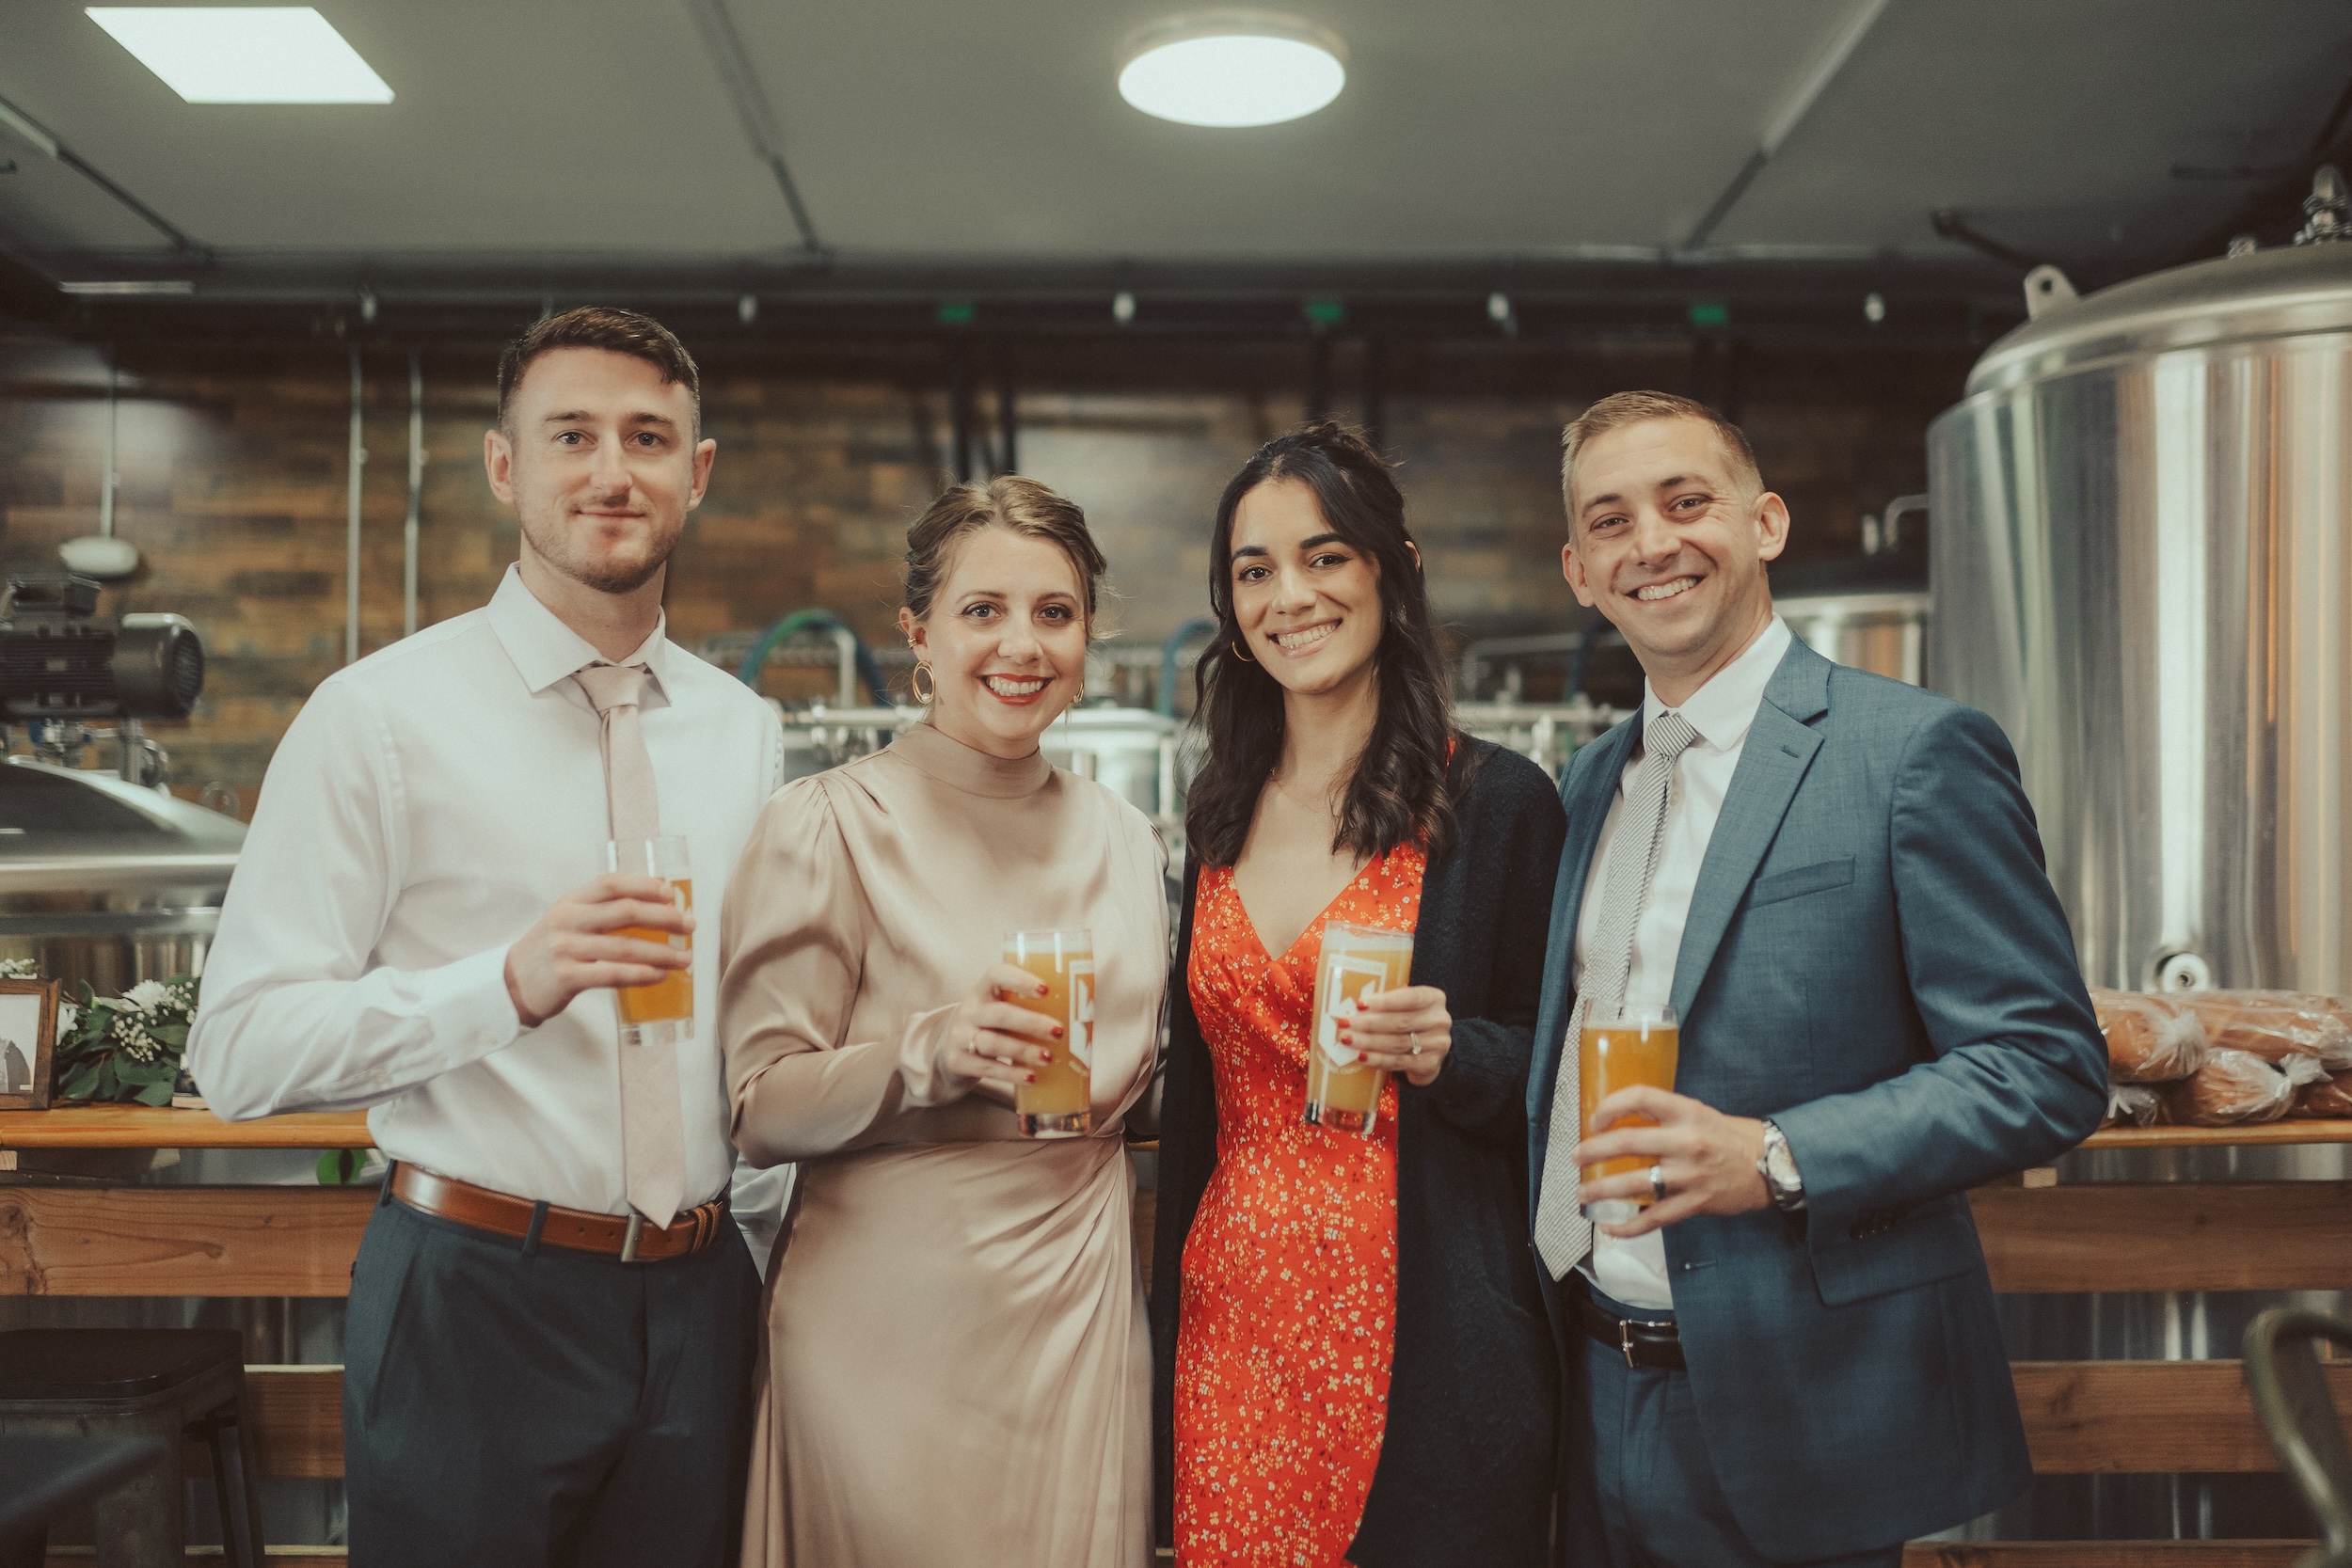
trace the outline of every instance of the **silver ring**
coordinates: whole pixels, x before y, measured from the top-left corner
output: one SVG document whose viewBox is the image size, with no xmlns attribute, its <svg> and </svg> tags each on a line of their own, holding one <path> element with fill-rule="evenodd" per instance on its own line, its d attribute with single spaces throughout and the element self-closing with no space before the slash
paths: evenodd
<svg viewBox="0 0 2352 1568">
<path fill-rule="evenodd" d="M 1419 1044 L 1417 1031 L 1408 1031 L 1408 1038 L 1410 1042 L 1410 1050 L 1409 1053 L 1416 1056 L 1420 1054 L 1422 1049 Z"/>
<path fill-rule="evenodd" d="M 1652 1194 L 1653 1202 L 1662 1203 L 1667 1198 L 1667 1186 L 1662 1168 L 1662 1164 L 1653 1164 L 1648 1172 Z"/>
</svg>

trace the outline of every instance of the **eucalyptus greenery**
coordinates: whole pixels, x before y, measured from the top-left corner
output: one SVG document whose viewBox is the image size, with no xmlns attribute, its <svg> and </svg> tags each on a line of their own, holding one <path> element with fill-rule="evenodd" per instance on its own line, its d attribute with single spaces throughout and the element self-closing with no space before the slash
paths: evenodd
<svg viewBox="0 0 2352 1568">
<path fill-rule="evenodd" d="M 67 1101 L 136 1103 L 158 1106 L 170 1103 L 196 1006 L 198 983 L 193 975 L 180 974 L 162 981 L 144 980 L 119 997 L 98 998 L 86 981 L 74 983 L 79 1001 L 61 1002 L 55 1077 L 56 1098 Z"/>
</svg>

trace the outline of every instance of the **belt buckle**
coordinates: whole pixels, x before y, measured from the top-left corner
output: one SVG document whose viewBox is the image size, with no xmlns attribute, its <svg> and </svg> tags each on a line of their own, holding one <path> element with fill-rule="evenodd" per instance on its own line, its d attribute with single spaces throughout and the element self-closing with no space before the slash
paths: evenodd
<svg viewBox="0 0 2352 1568">
<path fill-rule="evenodd" d="M 1621 1351 L 1629 1368 L 1638 1370 L 1639 1366 L 1634 1357 L 1635 1345 L 1632 1331 L 1636 1327 L 1654 1330 L 1663 1329 L 1673 1325 L 1666 1320 L 1630 1320 L 1619 1319 L 1618 1323 Z"/>
<path fill-rule="evenodd" d="M 621 1249 L 619 1255 L 619 1261 L 626 1264 L 638 1261 L 637 1249 L 644 1224 L 644 1215 L 632 1210 L 628 1217 Z"/>
</svg>

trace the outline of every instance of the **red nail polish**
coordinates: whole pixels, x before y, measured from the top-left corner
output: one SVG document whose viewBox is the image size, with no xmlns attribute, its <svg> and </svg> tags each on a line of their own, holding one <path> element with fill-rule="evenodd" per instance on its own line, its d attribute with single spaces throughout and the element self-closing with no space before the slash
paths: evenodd
<svg viewBox="0 0 2352 1568">
<path fill-rule="evenodd" d="M 1040 983 L 1036 993 L 1041 996 L 1044 996 L 1050 994 L 1050 987 L 1043 983 Z"/>
<path fill-rule="evenodd" d="M 1042 1062 L 1049 1065 L 1053 1060 L 1053 1053 L 1049 1050 L 1045 1050 L 1042 1053 Z"/>
<path fill-rule="evenodd" d="M 1051 1032 L 1052 1037 L 1058 1039 L 1062 1037 L 1065 1032 L 1063 1026 L 1057 1024 L 1052 1027 Z"/>
</svg>

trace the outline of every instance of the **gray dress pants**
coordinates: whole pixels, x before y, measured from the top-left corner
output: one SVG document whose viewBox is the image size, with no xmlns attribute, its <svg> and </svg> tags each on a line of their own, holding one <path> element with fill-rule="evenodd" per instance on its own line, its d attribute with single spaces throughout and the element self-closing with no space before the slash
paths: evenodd
<svg viewBox="0 0 2352 1568">
<path fill-rule="evenodd" d="M 374 1211 L 358 1259 L 346 1320 L 345 1460 L 351 1568 L 733 1568 L 742 1513 L 758 1330 L 757 1273 L 731 1221 L 712 1245 L 687 1257 L 640 1264 L 501 1237 L 387 1201 Z"/>
</svg>

